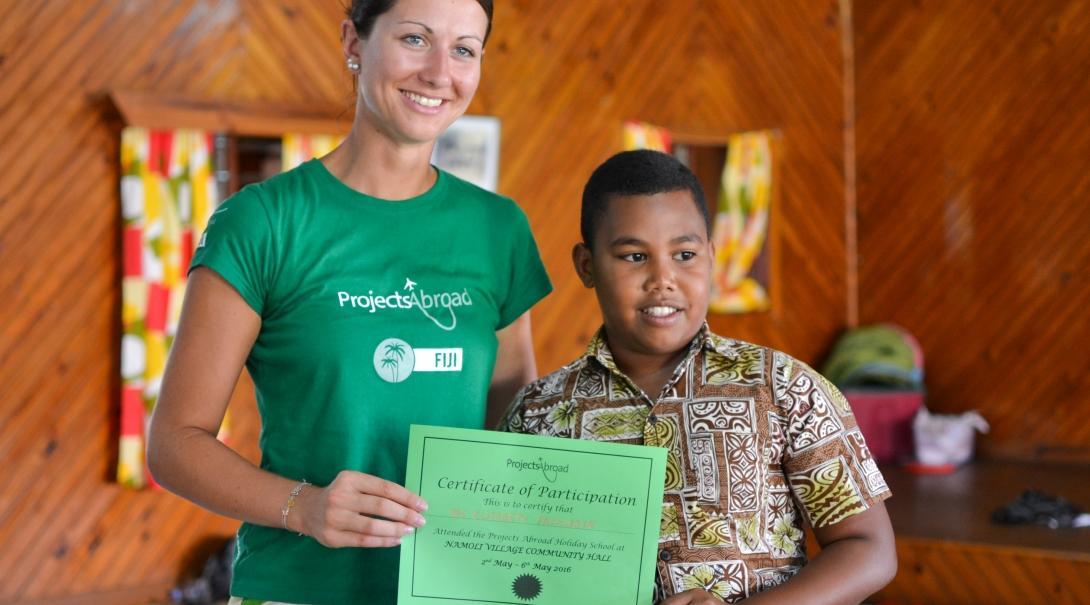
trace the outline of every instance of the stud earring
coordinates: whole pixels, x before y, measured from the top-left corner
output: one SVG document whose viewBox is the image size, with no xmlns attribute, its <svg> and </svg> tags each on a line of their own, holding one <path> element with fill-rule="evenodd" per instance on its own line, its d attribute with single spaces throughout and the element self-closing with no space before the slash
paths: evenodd
<svg viewBox="0 0 1090 605">
<path fill-rule="evenodd" d="M 359 61 L 354 57 L 350 57 L 346 59 L 346 63 L 348 70 L 354 73 L 359 71 L 360 67 Z"/>
</svg>

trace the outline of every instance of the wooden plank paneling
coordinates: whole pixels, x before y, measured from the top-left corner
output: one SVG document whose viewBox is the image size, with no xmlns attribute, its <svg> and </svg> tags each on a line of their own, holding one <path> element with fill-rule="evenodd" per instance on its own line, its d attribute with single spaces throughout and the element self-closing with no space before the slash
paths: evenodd
<svg viewBox="0 0 1090 605">
<path fill-rule="evenodd" d="M 1078 503 L 1090 500 L 1090 466 L 1006 461 L 977 461 L 947 475 L 917 475 L 895 467 L 882 469 L 894 495 L 886 504 L 897 539 L 899 571 L 892 583 L 880 592 L 880 598 L 903 604 L 916 603 L 935 605 L 993 603 L 1060 604 L 1090 602 L 1090 543 L 1084 530 L 993 524 L 991 512 L 1015 500 L 1024 490 L 1031 487 Z"/>
<path fill-rule="evenodd" d="M 1090 170 L 1090 4 L 1084 1 L 861 0 L 854 3 L 855 16 L 861 319 L 864 323 L 893 320 L 917 335 L 925 353 L 929 408 L 948 413 L 976 407 L 992 423 L 992 432 L 981 440 L 986 451 L 1000 456 L 1048 457 L 1090 461 L 1090 370 L 1084 350 L 1090 339 L 1090 324 L 1084 317 L 1090 298 L 1090 204 Z"/>
<path fill-rule="evenodd" d="M 0 1 L 0 274 L 0 456 L 9 470 L 0 488 L 0 603 L 139 603 L 173 585 L 194 546 L 209 536 L 227 536 L 237 526 L 166 493 L 125 491 L 111 482 L 117 437 L 119 298 L 118 133 L 104 96 L 116 90 L 241 102 L 342 107 L 350 117 L 354 96 L 338 42 L 341 0 L 45 0 L 34 2 Z M 843 324 L 845 300 L 842 59 L 837 1 L 771 2 L 760 0 L 589 0 L 581 3 L 508 0 L 497 3 L 494 33 L 486 54 L 482 84 L 470 111 L 502 119 L 501 191 L 517 200 L 529 216 L 557 291 L 535 310 L 535 339 L 540 367 L 549 370 L 579 354 L 599 320 L 593 296 L 577 283 L 568 256 L 578 236 L 578 208 L 583 182 L 597 164 L 619 148 L 621 123 L 634 118 L 693 133 L 776 128 L 784 135 L 780 234 L 782 307 L 769 314 L 712 318 L 718 331 L 782 348 L 814 362 Z M 235 446 L 255 460 L 257 430 L 251 386 L 244 379 L 233 400 Z"/>
<path fill-rule="evenodd" d="M 898 604 L 943 605 L 977 605 L 984 603 L 999 605 L 1074 605 L 1090 602 L 1090 560 L 1056 556 L 1048 553 L 980 546 L 955 542 L 897 538 L 899 573 L 893 582 L 874 597 L 875 602 L 886 600 Z"/>
<path fill-rule="evenodd" d="M 844 220 L 842 162 L 841 57 L 836 3 L 687 2 L 501 3 L 497 6 L 496 29 L 486 55 L 484 79 L 472 110 L 501 116 L 503 122 L 500 188 L 526 207 L 557 291 L 535 310 L 535 332 L 540 366 L 551 369 L 577 355 L 598 323 L 592 295 L 581 287 L 570 267 L 570 248 L 578 239 L 578 205 L 584 180 L 598 163 L 618 149 L 621 121 L 634 118 L 690 132 L 722 132 L 773 127 L 783 129 L 786 160 L 782 182 L 782 220 L 783 308 L 772 314 L 712 317 L 713 327 L 722 332 L 782 348 L 814 361 L 843 324 L 845 304 Z"/>
</svg>

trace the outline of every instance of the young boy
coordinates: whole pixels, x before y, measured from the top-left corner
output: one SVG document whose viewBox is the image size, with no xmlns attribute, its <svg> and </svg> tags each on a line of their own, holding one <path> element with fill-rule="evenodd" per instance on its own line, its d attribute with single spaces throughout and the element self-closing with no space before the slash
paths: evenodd
<svg viewBox="0 0 1090 605">
<path fill-rule="evenodd" d="M 500 426 L 508 431 L 651 445 L 669 449 L 658 555 L 656 601 L 668 604 L 739 602 L 756 603 L 857 603 L 886 584 L 897 570 L 893 535 L 882 501 L 890 495 L 842 394 L 811 368 L 779 351 L 711 334 L 706 323 L 713 254 L 704 195 L 694 175 L 670 155 L 651 151 L 632 151 L 615 155 L 594 171 L 583 192 L 581 228 L 583 241 L 572 250 L 575 269 L 586 287 L 595 288 L 604 323 L 582 357 L 521 390 Z M 807 565 L 802 520 L 812 525 L 822 552 Z"/>
</svg>

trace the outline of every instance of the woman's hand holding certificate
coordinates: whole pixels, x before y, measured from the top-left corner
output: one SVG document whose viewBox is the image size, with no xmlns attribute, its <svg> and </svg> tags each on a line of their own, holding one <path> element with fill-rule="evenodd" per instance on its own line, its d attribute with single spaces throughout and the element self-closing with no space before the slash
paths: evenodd
<svg viewBox="0 0 1090 605">
<path fill-rule="evenodd" d="M 465 603 L 567 603 L 588 601 L 638 605 L 651 603 L 665 468 L 666 449 L 439 427 L 414 426 L 411 433 L 406 487 L 428 501 L 427 524 L 403 542 L 398 605 L 450 600 Z"/>
</svg>

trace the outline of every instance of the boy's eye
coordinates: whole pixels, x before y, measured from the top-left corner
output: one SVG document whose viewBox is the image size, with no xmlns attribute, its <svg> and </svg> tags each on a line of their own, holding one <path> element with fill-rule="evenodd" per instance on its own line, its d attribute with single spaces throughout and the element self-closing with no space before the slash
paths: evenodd
<svg viewBox="0 0 1090 605">
<path fill-rule="evenodd" d="M 639 252 L 630 253 L 624 254 L 620 256 L 621 259 L 630 262 L 642 262 L 646 260 L 647 256 L 646 254 Z"/>
<path fill-rule="evenodd" d="M 676 260 L 685 261 L 691 260 L 697 256 L 696 251 L 686 250 L 685 251 L 681 251 L 675 254 L 674 257 Z"/>
</svg>

